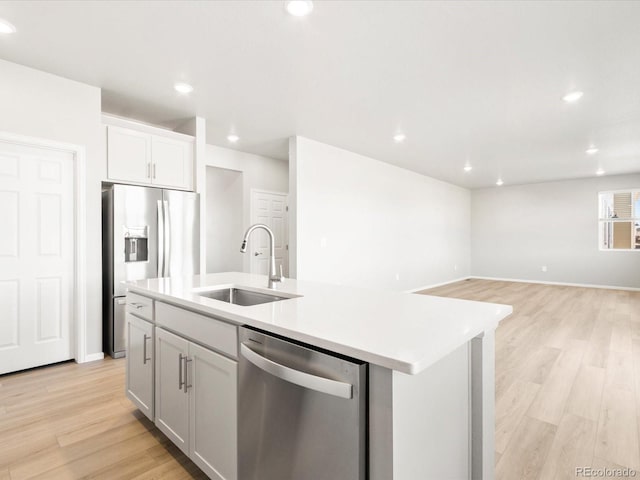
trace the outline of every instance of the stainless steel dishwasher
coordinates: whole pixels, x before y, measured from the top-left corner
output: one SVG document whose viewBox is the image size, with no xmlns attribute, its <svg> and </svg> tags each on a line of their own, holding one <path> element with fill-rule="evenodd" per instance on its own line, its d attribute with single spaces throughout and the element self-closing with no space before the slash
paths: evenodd
<svg viewBox="0 0 640 480">
<path fill-rule="evenodd" d="M 246 327 L 240 327 L 239 381 L 239 458 L 238 462 L 239 480 L 362 480 L 366 479 L 367 364 L 263 333 Z"/>
</svg>

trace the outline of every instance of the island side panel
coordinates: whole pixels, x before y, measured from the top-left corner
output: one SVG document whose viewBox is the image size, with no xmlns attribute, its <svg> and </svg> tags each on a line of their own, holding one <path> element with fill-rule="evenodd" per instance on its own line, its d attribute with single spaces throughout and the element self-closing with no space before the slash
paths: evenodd
<svg viewBox="0 0 640 480">
<path fill-rule="evenodd" d="M 392 400 L 393 382 L 393 371 L 387 368 L 371 364 L 369 364 L 369 423 L 368 427 L 369 447 L 369 480 L 388 480 L 393 478 L 393 404 Z"/>
<path fill-rule="evenodd" d="M 495 400 L 495 331 L 489 330 L 419 374 L 407 375 L 374 365 L 370 365 L 369 458 L 370 480 L 412 480 L 416 478 L 494 480 Z"/>
<path fill-rule="evenodd" d="M 471 340 L 471 390 L 472 408 L 471 413 L 472 417 L 472 480 L 493 480 L 495 475 L 495 331 L 491 330 Z"/>
</svg>

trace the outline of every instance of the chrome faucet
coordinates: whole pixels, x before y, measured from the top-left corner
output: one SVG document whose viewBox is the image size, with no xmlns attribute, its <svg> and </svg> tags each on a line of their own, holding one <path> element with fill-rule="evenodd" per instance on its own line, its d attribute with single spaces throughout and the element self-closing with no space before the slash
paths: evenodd
<svg viewBox="0 0 640 480">
<path fill-rule="evenodd" d="M 268 288 L 275 289 L 275 283 L 283 281 L 282 265 L 280 269 L 280 274 L 276 274 L 275 253 L 275 246 L 274 235 L 271 229 L 267 225 L 261 224 L 254 224 L 248 228 L 244 236 L 240 250 L 239 251 L 246 254 L 248 238 L 253 231 L 257 229 L 262 229 L 266 231 L 269 236 L 270 244 L 270 256 L 269 260 L 270 268 Z"/>
</svg>

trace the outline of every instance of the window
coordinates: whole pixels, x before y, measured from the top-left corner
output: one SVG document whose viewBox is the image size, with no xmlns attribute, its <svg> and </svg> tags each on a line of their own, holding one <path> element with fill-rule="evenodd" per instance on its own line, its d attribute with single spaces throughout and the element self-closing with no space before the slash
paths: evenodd
<svg viewBox="0 0 640 480">
<path fill-rule="evenodd" d="M 600 250 L 635 250 L 640 251 L 640 190 L 628 190 L 624 191 L 599 192 L 599 242 Z"/>
</svg>

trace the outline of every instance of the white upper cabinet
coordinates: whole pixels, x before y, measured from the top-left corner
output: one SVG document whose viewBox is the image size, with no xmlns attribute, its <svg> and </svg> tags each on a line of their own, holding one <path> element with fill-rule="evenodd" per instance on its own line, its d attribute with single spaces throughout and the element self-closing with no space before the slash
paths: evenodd
<svg viewBox="0 0 640 480">
<path fill-rule="evenodd" d="M 172 186 L 191 189 L 193 170 L 193 144 L 182 141 L 161 137 L 154 134 L 151 139 L 151 149 L 153 162 L 152 183 L 161 185 Z"/>
<path fill-rule="evenodd" d="M 108 164 L 107 172 L 109 180 L 131 182 L 151 182 L 151 136 L 134 130 L 117 127 L 107 126 L 107 146 Z"/>
<path fill-rule="evenodd" d="M 141 130 L 110 124 L 106 126 L 107 134 L 107 179 L 116 182 L 132 183 L 187 190 L 193 190 L 194 158 L 194 142 L 192 137 L 156 128 L 141 125 Z"/>
</svg>

